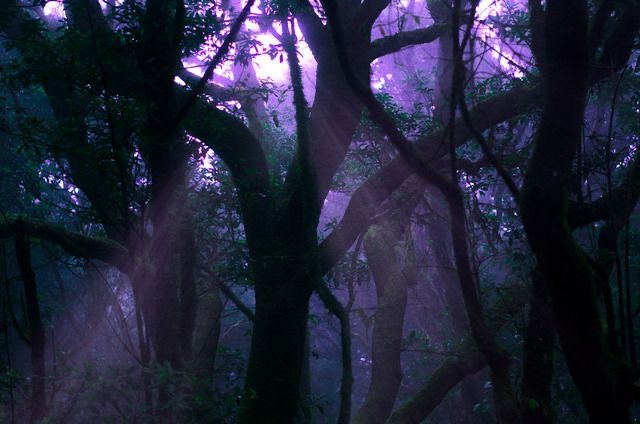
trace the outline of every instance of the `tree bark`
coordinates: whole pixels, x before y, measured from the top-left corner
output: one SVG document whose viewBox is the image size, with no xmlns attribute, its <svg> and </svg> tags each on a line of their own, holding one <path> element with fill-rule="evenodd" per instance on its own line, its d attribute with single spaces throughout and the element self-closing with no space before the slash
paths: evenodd
<svg viewBox="0 0 640 424">
<path fill-rule="evenodd" d="M 45 417 L 47 413 L 45 352 L 45 331 L 40 312 L 35 274 L 31 262 L 31 251 L 28 238 L 20 221 L 16 225 L 16 232 L 14 240 L 16 255 L 23 282 L 26 301 L 27 315 L 29 327 L 29 344 L 31 351 L 32 381 L 32 388 L 30 402 L 31 415 L 30 422 L 34 423 Z"/>
<path fill-rule="evenodd" d="M 295 422 L 300 404 L 300 386 L 308 312 L 308 303 L 311 292 L 308 280 L 294 277 L 307 272 L 304 268 L 279 267 L 275 264 L 267 269 L 267 275 L 256 275 L 256 310 L 244 395 L 238 416 L 238 423 L 286 424 Z"/>
<path fill-rule="evenodd" d="M 548 289 L 538 270 L 533 270 L 532 275 L 532 296 L 523 349 L 524 353 L 522 385 L 522 416 L 524 424 L 549 424 L 555 422 L 555 419 L 551 403 L 551 385 L 553 374 L 554 346 L 556 333 L 554 319 L 550 304 Z"/>
<path fill-rule="evenodd" d="M 585 407 L 592 423 L 624 423 L 629 421 L 629 409 L 631 401 L 631 380 L 623 365 L 615 358 L 609 349 L 603 331 L 594 289 L 593 272 L 582 251 L 573 238 L 567 220 L 567 198 L 571 167 L 577 147 L 582 139 L 583 118 L 587 92 L 589 54 L 588 47 L 588 9 L 585 1 L 556 1 L 547 1 L 545 33 L 545 56 L 547 63 L 544 68 L 543 113 L 538 127 L 534 151 L 525 177 L 520 205 L 523 223 L 527 236 L 540 268 L 548 284 L 560 340 L 571 375 L 582 395 Z"/>
<path fill-rule="evenodd" d="M 376 288 L 378 304 L 374 320 L 372 335 L 372 357 L 371 380 L 365 400 L 352 421 L 356 424 L 365 424 L 384 423 L 392 411 L 403 375 L 401 363 L 403 328 L 409 285 L 415 281 L 416 266 L 411 235 L 407 230 L 409 220 L 421 193 L 413 193 L 413 199 L 404 199 L 405 205 L 395 204 L 391 207 L 401 212 L 389 216 L 380 223 L 373 226 L 368 231 L 364 241 L 365 252 Z"/>
</svg>

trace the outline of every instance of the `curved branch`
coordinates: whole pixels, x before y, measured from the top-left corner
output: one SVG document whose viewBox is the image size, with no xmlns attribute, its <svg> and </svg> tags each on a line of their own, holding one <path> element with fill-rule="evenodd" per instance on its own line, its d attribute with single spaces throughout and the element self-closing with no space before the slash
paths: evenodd
<svg viewBox="0 0 640 424">
<path fill-rule="evenodd" d="M 413 173 L 401 157 L 396 157 L 357 189 L 353 194 L 341 221 L 331 234 L 321 244 L 321 267 L 324 273 L 332 267 L 354 242 L 357 236 L 369 226 L 368 217 L 372 216 L 377 207 Z M 528 86 L 520 86 L 481 102 L 469 112 L 469 120 L 471 125 L 480 132 L 539 106 L 541 85 L 537 84 Z M 590 83 L 594 84 L 620 70 L 627 62 L 633 47 L 633 40 L 640 27 L 640 7 L 628 8 L 618 19 L 599 59 L 597 71 L 591 76 Z M 432 132 L 417 142 L 417 146 L 424 156 L 434 161 L 441 159 L 447 154 L 446 147 L 442 143 L 446 133 L 442 128 Z M 463 119 L 457 119 L 454 125 L 457 146 L 462 145 L 473 137 Z M 573 214 L 575 220 L 579 214 Z M 597 211 L 602 208 L 594 207 Z M 585 210 L 585 214 L 592 213 Z"/>
<path fill-rule="evenodd" d="M 88 99 L 73 87 L 61 81 L 50 80 L 39 74 L 40 82 L 44 89 L 52 110 L 57 121 L 68 130 L 61 140 L 60 150 L 61 156 L 68 162 L 70 175 L 73 182 L 89 199 L 108 235 L 112 239 L 124 242 L 126 237 L 126 224 L 129 218 L 122 189 L 116 189 L 116 182 L 105 175 L 119 175 L 112 167 L 111 160 L 104 160 L 104 155 L 98 154 L 94 145 L 88 142 L 85 122 Z M 0 23 L 0 30 L 10 38 L 26 42 L 18 44 L 19 51 L 26 57 L 30 57 L 26 41 L 38 43 L 42 41 L 42 33 L 24 32 L 35 19 L 14 0 L 0 0 L 0 8 L 6 9 L 10 19 L 3 19 Z M 93 21 L 99 21 L 99 16 L 83 16 L 74 23 L 83 29 Z M 87 0 L 87 15 L 96 11 L 88 5 L 95 0 Z M 79 0 L 67 0 L 74 5 L 74 10 L 80 6 Z M 49 66 L 56 67 L 54 63 L 42 63 L 43 70 Z M 65 7 L 71 7 L 68 3 Z"/>
<path fill-rule="evenodd" d="M 249 247 L 254 253 L 268 254 L 267 245 L 270 240 L 272 227 L 270 220 L 273 216 L 273 200 L 270 188 L 269 172 L 265 154 L 259 142 L 241 120 L 207 103 L 203 99 L 198 99 L 191 110 L 184 123 L 187 130 L 191 135 L 199 139 L 216 153 L 226 164 L 229 168 L 238 193 Z M 188 95 L 187 91 L 182 91 L 181 95 Z"/>
<path fill-rule="evenodd" d="M 406 138 L 375 97 L 370 87 L 361 84 L 351 69 L 343 38 L 338 10 L 335 1 L 325 0 L 325 9 L 330 21 L 335 45 L 342 70 L 349 85 L 366 107 L 373 121 L 378 125 L 412 170 L 429 184 L 434 186 L 440 191 L 447 201 L 452 219 L 451 229 L 455 262 L 465 305 L 471 326 L 472 335 L 488 363 L 491 369 L 496 409 L 496 413 L 501 422 L 516 422 L 519 418 L 518 406 L 509 379 L 507 352 L 497 343 L 495 335 L 487 325 L 476 289 L 474 274 L 469 261 L 468 242 L 463 194 L 456 181 L 446 177 L 431 165 Z M 452 151 L 456 144 L 455 134 L 452 130 L 449 134 Z M 455 162 L 453 168 L 455 178 Z M 454 123 L 452 118 L 450 126 Z"/>
</svg>

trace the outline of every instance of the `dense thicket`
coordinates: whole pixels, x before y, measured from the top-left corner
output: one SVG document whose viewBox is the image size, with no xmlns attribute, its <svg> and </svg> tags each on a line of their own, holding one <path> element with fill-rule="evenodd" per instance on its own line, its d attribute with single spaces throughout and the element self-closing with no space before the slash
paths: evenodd
<svg viewBox="0 0 640 424">
<path fill-rule="evenodd" d="M 7 422 L 416 423 L 541 423 L 564 422 L 629 423 L 639 418 L 640 381 L 636 335 L 640 305 L 638 234 L 640 99 L 640 5 L 633 1 L 290 0 L 253 1 L 79 0 L 47 1 L 0 0 L 0 259 L 2 420 Z"/>
</svg>

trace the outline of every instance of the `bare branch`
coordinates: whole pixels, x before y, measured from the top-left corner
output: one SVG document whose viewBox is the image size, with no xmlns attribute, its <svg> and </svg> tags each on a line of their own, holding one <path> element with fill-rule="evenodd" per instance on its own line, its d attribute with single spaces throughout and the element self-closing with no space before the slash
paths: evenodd
<svg viewBox="0 0 640 424">
<path fill-rule="evenodd" d="M 437 23 L 425 28 L 402 32 L 392 35 L 380 38 L 372 41 L 370 51 L 370 60 L 372 61 L 380 57 L 399 51 L 403 48 L 432 42 L 436 40 L 441 36 L 446 33 L 451 24 L 445 23 Z"/>
<path fill-rule="evenodd" d="M 219 282 L 218 285 L 220 289 L 232 302 L 251 322 L 255 322 L 255 314 L 250 308 L 246 306 L 238 296 L 234 293 L 230 287 L 226 285 L 222 282 Z"/>
<path fill-rule="evenodd" d="M 36 219 L 19 217 L 20 218 L 7 218 L 0 225 L 0 238 L 14 238 L 19 225 L 26 235 L 54 243 L 58 245 L 69 254 L 83 259 L 96 259 L 117 267 L 122 270 L 126 270 L 130 262 L 128 249 L 117 242 L 110 239 L 84 235 L 80 233 L 68 230 L 61 226 Z"/>
<path fill-rule="evenodd" d="M 204 94 L 219 102 L 223 102 L 235 100 L 240 101 L 255 95 L 255 91 L 244 88 L 226 87 L 213 84 L 208 84 L 202 89 L 202 94 Z M 193 89 L 201 79 L 187 70 L 183 68 L 177 72 L 177 76 Z"/>
<path fill-rule="evenodd" d="M 202 77 L 195 86 L 181 108 L 176 115 L 174 125 L 178 126 L 183 119 L 184 119 L 195 104 L 199 95 L 203 92 L 208 82 L 213 75 L 215 69 L 226 55 L 235 39 L 240 31 L 251 9 L 256 0 L 249 0 L 239 15 L 234 22 L 228 34 L 214 57 L 207 67 Z"/>
</svg>

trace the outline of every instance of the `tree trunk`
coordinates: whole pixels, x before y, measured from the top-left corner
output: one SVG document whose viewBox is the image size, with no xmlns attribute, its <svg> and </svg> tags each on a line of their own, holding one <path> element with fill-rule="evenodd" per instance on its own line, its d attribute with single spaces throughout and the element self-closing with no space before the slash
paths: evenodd
<svg viewBox="0 0 640 424">
<path fill-rule="evenodd" d="M 555 337 L 555 326 L 554 319 L 550 304 L 548 289 L 538 270 L 533 270 L 532 275 L 532 295 L 524 345 L 523 373 L 522 384 L 523 401 L 522 408 L 523 424 L 549 424 L 555 421 L 551 403 L 551 384 L 553 373 L 553 356 Z"/>
<path fill-rule="evenodd" d="M 404 319 L 407 300 L 408 286 L 415 277 L 415 263 L 414 252 L 407 251 L 413 248 L 408 235 L 404 232 L 393 231 L 393 224 L 384 223 L 370 227 L 365 239 L 365 250 L 378 295 L 378 305 L 375 316 L 372 337 L 372 373 L 370 385 L 364 403 L 354 417 L 354 423 L 359 424 L 384 423 L 392 411 L 402 378 L 401 355 Z M 411 263 L 403 264 L 403 259 Z"/>
<path fill-rule="evenodd" d="M 197 377 L 209 380 L 213 377 L 213 373 L 221 328 L 220 317 L 224 306 L 220 296 L 220 290 L 216 287 L 199 299 L 198 304 L 197 317 L 194 330 L 194 343 L 193 362 L 192 367 Z"/>
<path fill-rule="evenodd" d="M 47 413 L 47 402 L 45 384 L 46 379 L 45 358 L 45 331 L 41 317 L 35 275 L 31 261 L 31 252 L 29 241 L 22 228 L 21 220 L 16 225 L 15 247 L 17 260 L 23 280 L 29 328 L 29 343 L 31 351 L 32 381 L 32 389 L 30 403 L 31 414 L 30 422 L 34 423 L 45 417 Z"/>
<path fill-rule="evenodd" d="M 545 36 L 546 56 L 547 62 L 543 74 L 545 78 L 544 107 L 537 134 L 535 147 L 524 181 L 520 206 L 523 223 L 529 242 L 548 285 L 560 340 L 571 375 L 582 395 L 585 407 L 592 423 L 629 423 L 629 409 L 631 401 L 631 381 L 623 365 L 611 354 L 604 334 L 594 289 L 593 272 L 584 254 L 573 238 L 567 222 L 567 197 L 571 168 L 577 147 L 582 139 L 583 118 L 586 101 L 588 74 L 588 9 L 585 1 L 547 1 Z"/>
<path fill-rule="evenodd" d="M 238 423 L 286 424 L 295 422 L 300 404 L 300 385 L 306 333 L 310 292 L 307 281 L 290 277 L 284 284 L 275 279 L 283 272 L 275 272 L 271 276 L 267 275 L 256 282 L 256 308 L 245 393 L 238 416 Z"/>
<path fill-rule="evenodd" d="M 371 226 L 364 239 L 364 246 L 371 273 L 375 283 L 378 302 L 372 334 L 372 377 L 364 403 L 357 412 L 354 418 L 354 423 L 383 423 L 391 414 L 402 379 L 401 356 L 404 319 L 409 285 L 415 282 L 417 267 L 412 237 L 409 229 L 409 219 L 422 195 L 422 186 L 411 186 L 396 195 L 388 202 L 391 213 L 381 219 L 379 223 Z"/>
</svg>

